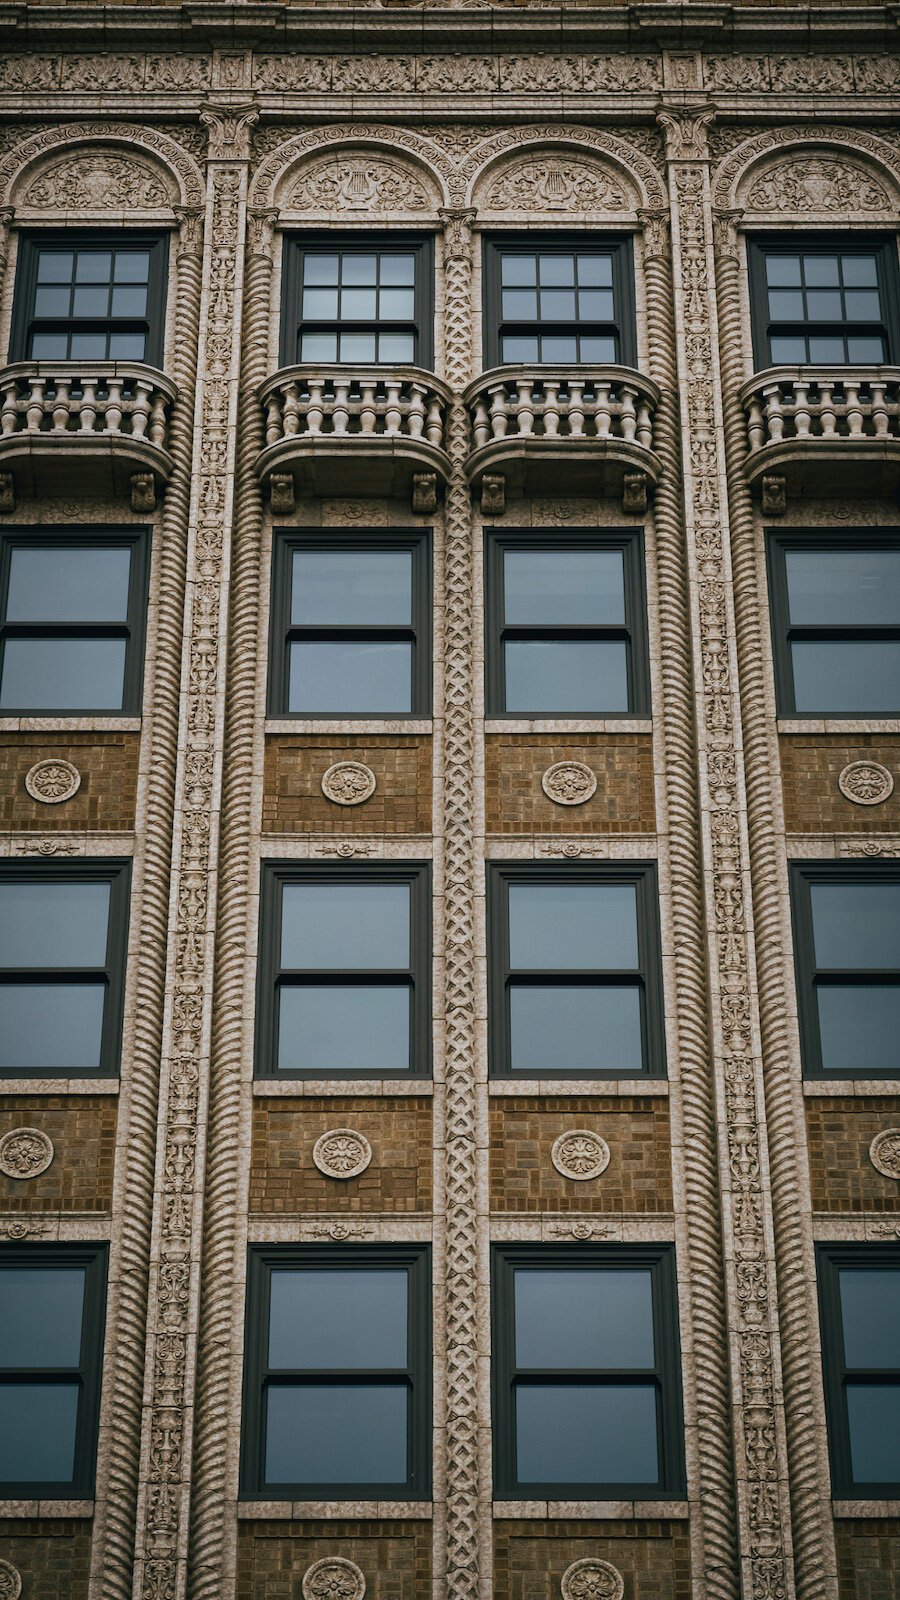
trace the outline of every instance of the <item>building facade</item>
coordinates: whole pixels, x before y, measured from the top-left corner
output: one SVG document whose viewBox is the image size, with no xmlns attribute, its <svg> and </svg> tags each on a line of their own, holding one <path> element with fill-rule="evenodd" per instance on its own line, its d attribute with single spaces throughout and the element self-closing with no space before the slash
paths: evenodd
<svg viewBox="0 0 900 1600">
<path fill-rule="evenodd" d="M 894 5 L 280 5 L 5 6 L 0 83 L 0 826 L 0 1600 L 888 1600 L 900 1591 L 900 391 L 900 85 Z"/>
</svg>

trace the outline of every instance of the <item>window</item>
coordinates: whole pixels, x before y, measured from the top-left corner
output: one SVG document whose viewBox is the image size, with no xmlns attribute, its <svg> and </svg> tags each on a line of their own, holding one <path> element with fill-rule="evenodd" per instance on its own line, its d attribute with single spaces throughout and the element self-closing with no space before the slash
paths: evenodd
<svg viewBox="0 0 900 1600">
<path fill-rule="evenodd" d="M 634 364 L 635 354 L 632 247 L 629 239 L 562 239 L 530 235 L 524 238 L 486 240 L 485 269 L 486 364 Z"/>
<path fill-rule="evenodd" d="M 72 529 L 63 535 L 15 529 L 0 538 L 0 714 L 115 714 L 140 712 L 148 570 L 149 536 L 133 530 Z"/>
<path fill-rule="evenodd" d="M 500 1498 L 625 1499 L 674 1497 L 683 1492 L 682 1433 L 674 1258 L 672 1246 L 527 1245 L 493 1246 L 492 1258 L 495 1491 Z"/>
<path fill-rule="evenodd" d="M 270 681 L 270 713 L 319 717 L 370 717 L 428 715 L 431 709 L 431 566 L 428 536 L 354 534 L 289 534 L 276 538 L 273 573 L 272 642 Z"/>
<path fill-rule="evenodd" d="M 427 866 L 392 865 L 299 867 L 285 863 L 264 868 L 262 888 L 257 1051 L 257 1073 L 328 1078 L 359 1074 L 373 1077 L 428 1073 L 430 1065 L 430 875 Z"/>
<path fill-rule="evenodd" d="M 60 866 L 46 862 L 23 865 L 4 863 L 0 869 L 0 1076 L 113 1075 L 118 1067 L 121 1034 L 130 862 L 107 862 Z"/>
<path fill-rule="evenodd" d="M 251 1248 L 250 1255 L 244 1398 L 242 1489 L 249 1496 L 323 1499 L 416 1498 L 429 1494 L 431 1345 L 430 1322 L 430 1254 L 427 1246 L 320 1246 Z"/>
<path fill-rule="evenodd" d="M 824 1245 L 817 1248 L 825 1391 L 834 1495 L 871 1499 L 900 1496 L 900 1249 L 895 1245 Z"/>
<path fill-rule="evenodd" d="M 567 531 L 550 535 L 522 533 L 487 536 L 488 715 L 577 717 L 644 712 L 648 707 L 642 539 L 631 533 L 603 535 Z"/>
<path fill-rule="evenodd" d="M 309 239 L 287 241 L 283 295 L 282 362 L 407 365 L 430 368 L 433 358 L 433 252 L 431 238 L 395 234 L 381 242 L 370 235 L 364 240 Z"/>
<path fill-rule="evenodd" d="M 93 1495 L 104 1319 L 107 1251 L 106 1245 L 13 1245 L 0 1246 L 0 1496 L 7 1498 L 70 1498 Z"/>
<path fill-rule="evenodd" d="M 20 359 L 89 361 L 114 360 L 146 362 L 157 367 L 162 363 L 165 285 L 168 242 L 166 236 L 137 233 L 77 234 L 71 232 L 23 236 L 19 250 L 12 344 Z"/>
<path fill-rule="evenodd" d="M 520 1074 L 534 1079 L 552 1075 L 625 1077 L 664 1075 L 656 877 L 653 865 L 602 867 L 554 867 L 503 863 L 490 866 L 488 887 L 491 960 L 490 1050 L 492 1075 Z"/>
<path fill-rule="evenodd" d="M 900 1076 L 900 864 L 807 864 L 795 864 L 792 870 L 792 893 L 800 1030 L 806 1075 L 879 1078 Z"/>
<path fill-rule="evenodd" d="M 794 234 L 751 241 L 750 260 L 755 356 L 758 368 L 784 364 L 870 365 L 892 361 L 898 348 L 896 322 L 897 312 L 896 249 L 892 242 L 846 236 L 837 239 L 799 238 Z"/>
</svg>

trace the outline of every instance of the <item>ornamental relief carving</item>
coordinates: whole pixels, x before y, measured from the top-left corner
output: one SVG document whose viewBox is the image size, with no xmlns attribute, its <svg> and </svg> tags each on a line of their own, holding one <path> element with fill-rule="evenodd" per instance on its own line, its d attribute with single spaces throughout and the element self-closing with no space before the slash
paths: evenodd
<svg viewBox="0 0 900 1600">
<path fill-rule="evenodd" d="M 490 166 L 506 153 L 525 146 L 535 146 L 530 158 L 539 163 L 563 164 L 573 160 L 592 167 L 591 154 L 598 154 L 597 171 L 607 171 L 606 158 L 616 181 L 633 190 L 639 205 L 658 207 L 668 203 L 660 172 L 653 163 L 659 149 L 658 137 L 653 133 L 652 142 L 631 138 L 631 129 L 627 138 L 598 129 L 557 124 L 533 124 L 506 130 L 487 138 L 469 154 L 463 171 L 471 175 L 466 192 L 473 195 L 481 193 L 483 183 L 491 181 Z M 634 130 L 639 134 L 648 130 Z"/>
<path fill-rule="evenodd" d="M 516 164 L 494 179 L 479 200 L 480 207 L 487 211 L 522 211 L 532 214 L 536 211 L 571 212 L 621 212 L 635 207 L 635 194 L 618 176 L 600 163 L 580 161 L 566 155 L 557 158 L 541 156 Z"/>
<path fill-rule="evenodd" d="M 56 804 L 63 803 L 74 797 L 81 785 L 81 774 L 73 764 L 64 760 L 49 758 L 34 764 L 25 775 L 24 784 L 27 792 L 32 799 L 42 804 Z"/>
<path fill-rule="evenodd" d="M 205 190 L 198 166 L 184 146 L 149 124 L 95 121 L 45 127 L 27 138 L 20 128 L 13 147 L 0 164 L 0 204 L 17 197 L 20 186 L 29 186 L 44 174 L 35 174 L 34 167 L 40 156 L 50 157 L 49 170 L 53 170 L 55 158 L 70 155 L 79 171 L 83 161 L 106 155 L 136 163 L 143 175 L 146 160 L 146 170 L 156 182 L 172 184 L 172 196 L 181 206 L 202 206 Z M 70 196 L 62 204 L 73 204 Z"/>
<path fill-rule="evenodd" d="M 780 166 L 789 174 L 808 159 L 853 170 L 854 185 L 859 177 L 885 191 L 889 212 L 900 197 L 900 154 L 892 146 L 890 133 L 871 134 L 857 127 L 819 123 L 760 130 L 738 140 L 716 169 L 713 184 L 713 205 L 719 211 L 745 206 L 747 191 L 754 188 L 761 177 L 768 180 L 773 167 Z M 724 130 L 716 130 L 716 150 L 725 152 Z M 834 213 L 827 211 L 823 220 L 834 221 Z M 860 210 L 854 193 L 854 211 Z M 802 214 L 811 214 L 808 207 Z"/>
<path fill-rule="evenodd" d="M 563 1574 L 560 1586 L 562 1600 L 623 1600 L 625 1588 L 623 1575 L 611 1563 L 595 1558 L 587 1558 L 572 1563 Z"/>
<path fill-rule="evenodd" d="M 597 777 L 590 767 L 578 761 L 569 760 L 556 763 L 546 770 L 542 776 L 541 785 L 546 796 L 555 804 L 567 806 L 578 806 L 590 800 L 597 790 Z"/>
<path fill-rule="evenodd" d="M 380 155 L 362 152 L 357 155 L 337 152 L 307 167 L 293 184 L 284 201 L 286 208 L 295 210 L 369 214 L 373 212 L 432 211 L 438 202 L 419 175 L 401 163 Z"/>
<path fill-rule="evenodd" d="M 874 1168 L 882 1175 L 888 1178 L 900 1181 L 900 1128 L 889 1128 L 876 1135 L 870 1144 L 869 1157 Z"/>
<path fill-rule="evenodd" d="M 56 162 L 31 183 L 20 201 L 23 206 L 38 209 L 157 209 L 169 206 L 175 197 L 175 184 L 166 182 L 161 174 L 130 156 L 84 151 Z"/>
<path fill-rule="evenodd" d="M 875 761 L 863 760 L 851 763 L 844 767 L 838 778 L 838 786 L 843 796 L 852 803 L 864 806 L 880 805 L 890 797 L 894 789 L 894 779 L 888 768 Z"/>
<path fill-rule="evenodd" d="M 551 1147 L 551 1162 L 561 1176 L 574 1181 L 586 1181 L 597 1178 L 606 1170 L 610 1160 L 610 1149 L 605 1140 L 592 1129 L 572 1129 L 558 1137 Z"/>
<path fill-rule="evenodd" d="M 0 1172 L 11 1179 L 23 1181 L 38 1177 L 48 1169 L 54 1160 L 55 1148 L 49 1136 L 40 1129 L 32 1127 L 22 1127 L 6 1133 L 0 1140 Z"/>
<path fill-rule="evenodd" d="M 332 1179 L 347 1180 L 357 1177 L 370 1165 L 372 1158 L 372 1146 L 365 1136 L 353 1129 L 341 1128 L 328 1131 L 317 1140 L 313 1148 L 312 1157 L 314 1164 L 323 1175 Z"/>
<path fill-rule="evenodd" d="M 366 1579 L 361 1569 L 349 1559 L 338 1557 L 329 1557 L 316 1562 L 305 1571 L 301 1584 L 303 1600 L 364 1600 L 366 1592 Z"/>
<path fill-rule="evenodd" d="M 374 771 L 363 763 L 354 761 L 334 763 L 322 776 L 321 789 L 326 798 L 336 804 L 344 806 L 354 806 L 364 803 L 375 791 L 377 781 Z"/>
<path fill-rule="evenodd" d="M 801 160 L 793 156 L 772 166 L 755 180 L 746 195 L 745 204 L 750 211 L 802 214 L 815 213 L 832 216 L 849 212 L 885 212 L 891 209 L 890 197 L 885 187 L 861 166 L 838 158 L 811 156 Z"/>
<path fill-rule="evenodd" d="M 6 1560 L 0 1560 L 0 1600 L 18 1600 L 22 1592 L 22 1577 L 18 1569 Z"/>
</svg>

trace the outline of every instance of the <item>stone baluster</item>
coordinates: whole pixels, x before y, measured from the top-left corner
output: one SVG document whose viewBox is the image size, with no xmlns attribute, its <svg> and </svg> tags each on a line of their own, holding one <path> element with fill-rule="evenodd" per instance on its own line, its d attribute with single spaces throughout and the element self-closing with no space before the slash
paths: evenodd
<svg viewBox="0 0 900 1600">
<path fill-rule="evenodd" d="M 594 418 L 597 437 L 604 439 L 608 437 L 610 432 L 612 419 L 610 397 L 611 385 L 609 381 L 598 379 L 595 388 L 595 403 Z"/>
<path fill-rule="evenodd" d="M 123 382 L 122 377 L 112 376 L 108 379 L 107 388 L 107 398 L 105 412 L 105 431 L 109 433 L 118 434 L 121 430 L 123 411 L 122 392 Z"/>
<path fill-rule="evenodd" d="M 349 379 L 336 377 L 334 387 L 334 400 L 332 408 L 332 428 L 335 436 L 343 436 L 347 434 L 349 422 Z"/>
<path fill-rule="evenodd" d="M 283 416 L 283 432 L 285 437 L 294 436 L 300 431 L 300 404 L 299 389 L 297 383 L 293 382 L 286 386 L 284 393 Z"/>
<path fill-rule="evenodd" d="M 440 397 L 434 394 L 428 406 L 426 429 L 426 437 L 431 444 L 441 447 L 443 440 L 443 418 Z M 487 433 L 483 442 L 487 442 Z"/>
<path fill-rule="evenodd" d="M 781 383 L 773 383 L 763 387 L 763 393 L 766 398 L 766 415 L 769 441 L 774 444 L 782 441 L 784 429 L 784 419 L 782 407 Z"/>
<path fill-rule="evenodd" d="M 40 430 L 44 414 L 44 393 L 46 385 L 46 378 L 36 375 L 30 379 L 30 390 L 26 412 L 26 430 L 30 432 L 36 432 Z"/>
<path fill-rule="evenodd" d="M 309 398 L 306 414 L 306 429 L 309 434 L 319 434 L 322 430 L 324 415 L 323 390 L 323 380 L 319 378 L 313 378 L 308 382 Z"/>
<path fill-rule="evenodd" d="M 638 403 L 636 434 L 638 444 L 648 450 L 652 448 L 653 435 L 652 426 L 652 415 L 650 405 L 646 399 L 641 398 Z"/>
<path fill-rule="evenodd" d="M 568 388 L 568 399 L 567 418 L 569 437 L 574 438 L 580 438 L 584 436 L 585 411 L 584 406 L 584 394 L 585 380 L 579 378 L 569 379 Z"/>
<path fill-rule="evenodd" d="M 836 412 L 833 398 L 834 380 L 830 379 L 820 379 L 818 383 L 819 397 L 819 423 L 822 436 L 828 438 L 834 436 L 836 429 Z"/>
<path fill-rule="evenodd" d="M 410 401 L 407 416 L 407 430 L 411 438 L 420 438 L 422 434 L 425 416 L 424 397 L 427 391 L 422 384 L 413 381 L 410 385 Z"/>
<path fill-rule="evenodd" d="M 8 381 L 4 386 L 2 412 L 0 412 L 0 427 L 4 436 L 8 436 L 16 431 L 18 426 L 18 408 L 17 404 L 18 394 L 17 381 L 13 379 Z"/>
<path fill-rule="evenodd" d="M 798 437 L 806 437 L 810 434 L 811 416 L 809 401 L 809 393 L 810 383 L 808 379 L 799 378 L 794 381 L 793 416 L 795 430 Z"/>
<path fill-rule="evenodd" d="M 279 441 L 283 436 L 282 411 L 282 403 L 281 396 L 278 390 L 272 390 L 267 396 L 265 401 L 266 419 L 266 444 L 270 445 Z"/>
<path fill-rule="evenodd" d="M 55 393 L 52 404 L 53 433 L 59 433 L 68 432 L 71 377 L 65 374 L 54 378 Z"/>
<path fill-rule="evenodd" d="M 846 414 L 849 436 L 856 437 L 863 435 L 864 414 L 863 405 L 860 399 L 861 384 L 859 380 L 847 377 L 844 381 L 845 403 Z"/>
<path fill-rule="evenodd" d="M 761 404 L 755 394 L 750 401 L 747 422 L 749 452 L 753 453 L 762 448 L 766 440 L 766 432 Z"/>
<path fill-rule="evenodd" d="M 377 416 L 378 410 L 376 396 L 376 380 L 368 378 L 361 380 L 360 429 L 362 435 L 371 435 L 376 432 Z"/>
<path fill-rule="evenodd" d="M 535 414 L 534 409 L 534 380 L 526 377 L 516 380 L 516 422 L 519 435 L 527 437 L 533 434 Z"/>
<path fill-rule="evenodd" d="M 624 384 L 620 387 L 619 419 L 622 437 L 626 442 L 634 442 L 636 429 L 636 415 L 635 400 L 637 396 L 637 391 L 632 385 Z"/>
<path fill-rule="evenodd" d="M 874 435 L 879 438 L 887 437 L 889 430 L 889 418 L 886 400 L 886 381 L 878 379 L 872 381 L 870 385 L 871 397 L 871 413 Z"/>
<path fill-rule="evenodd" d="M 162 392 L 157 391 L 154 396 L 151 408 L 149 427 L 149 436 L 152 443 L 161 448 L 165 446 L 167 429 L 166 418 L 166 400 Z"/>
<path fill-rule="evenodd" d="M 546 379 L 543 385 L 544 392 L 543 415 L 543 431 L 546 437 L 552 438 L 557 436 L 559 432 L 560 417 L 559 400 L 560 380 Z"/>
<path fill-rule="evenodd" d="M 400 399 L 401 383 L 400 379 L 388 378 L 386 382 L 385 433 L 389 436 L 394 436 L 400 433 L 402 421 L 402 411 Z"/>
<path fill-rule="evenodd" d="M 80 431 L 90 433 L 95 430 L 97 418 L 97 392 L 98 379 L 93 376 L 84 376 L 80 379 L 82 392 L 79 417 Z M 162 439 L 153 442 L 163 443 Z"/>
<path fill-rule="evenodd" d="M 502 438 L 506 436 L 508 427 L 507 395 L 505 381 L 490 386 L 488 392 L 492 397 L 490 410 L 491 426 L 492 433 L 494 438 Z"/>
<path fill-rule="evenodd" d="M 152 384 L 145 379 L 138 379 L 135 383 L 135 389 L 131 412 L 131 433 L 134 438 L 145 438 L 150 414 L 150 395 L 152 391 Z"/>
</svg>

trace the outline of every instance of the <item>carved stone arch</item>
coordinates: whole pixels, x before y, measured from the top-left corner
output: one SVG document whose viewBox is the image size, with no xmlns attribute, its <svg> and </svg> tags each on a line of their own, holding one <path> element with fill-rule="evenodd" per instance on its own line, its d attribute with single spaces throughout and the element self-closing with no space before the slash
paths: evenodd
<svg viewBox="0 0 900 1600">
<path fill-rule="evenodd" d="M 76 210 L 81 214 L 105 210 L 171 212 L 175 206 L 194 208 L 203 205 L 205 186 L 200 169 L 188 152 L 173 139 L 149 126 L 126 123 L 75 123 L 48 128 L 20 143 L 0 163 L 0 205 L 11 205 L 20 211 Z M 76 177 L 83 188 L 71 187 Z"/>
<path fill-rule="evenodd" d="M 770 129 L 743 142 L 726 157 L 714 175 L 714 203 L 721 211 L 740 211 L 751 216 L 829 222 L 896 221 L 900 212 L 900 163 L 895 149 L 875 135 L 855 128 L 811 125 Z"/>
<path fill-rule="evenodd" d="M 626 139 L 602 130 L 572 126 L 544 125 L 510 129 L 486 140 L 469 154 L 465 169 L 467 176 L 466 204 L 480 206 L 509 169 L 538 173 L 535 185 L 540 211 L 550 217 L 556 209 L 543 205 L 540 189 L 552 189 L 557 181 L 551 176 L 552 168 L 562 169 L 565 188 L 567 167 L 574 190 L 581 170 L 587 193 L 592 179 L 598 195 L 607 194 L 606 203 L 600 206 L 599 215 L 627 215 L 639 209 L 664 207 L 668 201 L 662 176 L 641 151 Z M 585 214 L 599 214 L 592 203 L 585 206 Z M 625 203 L 609 203 L 620 190 Z"/>
<path fill-rule="evenodd" d="M 355 214 L 362 219 L 373 211 L 394 217 L 434 217 L 439 208 L 448 204 L 449 163 L 443 153 L 427 140 L 407 130 L 385 126 L 366 128 L 351 124 L 309 131 L 290 140 L 266 157 L 251 180 L 250 203 L 256 207 L 276 207 L 280 210 L 352 221 Z"/>
</svg>

